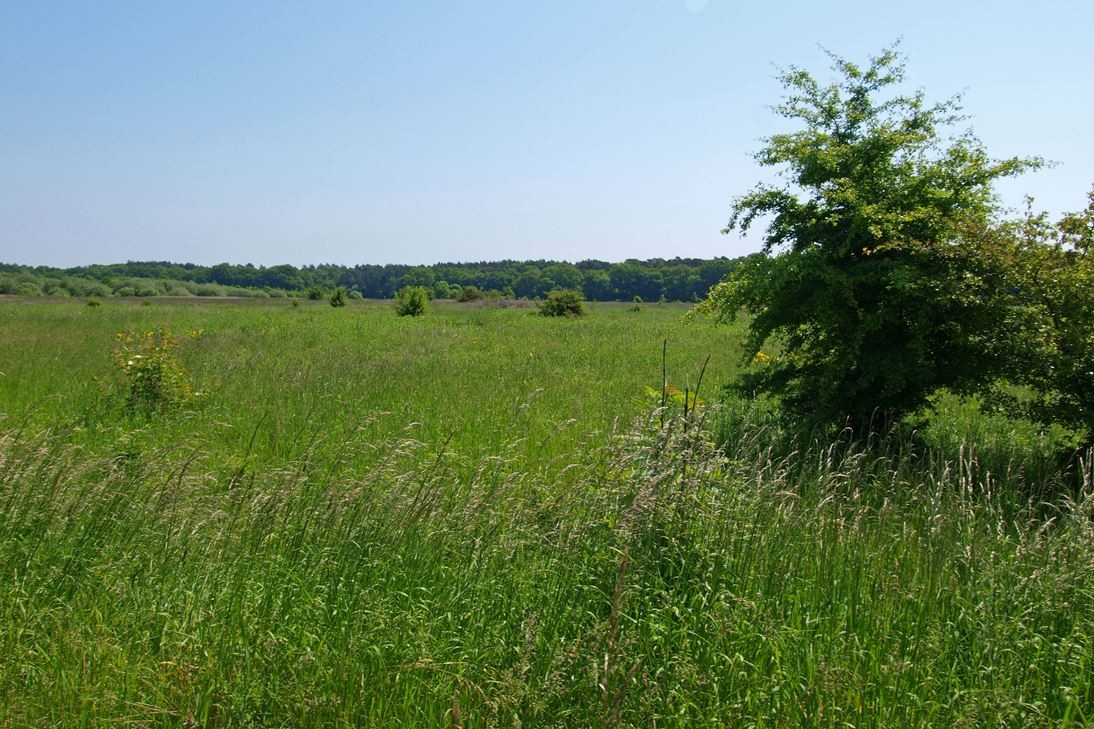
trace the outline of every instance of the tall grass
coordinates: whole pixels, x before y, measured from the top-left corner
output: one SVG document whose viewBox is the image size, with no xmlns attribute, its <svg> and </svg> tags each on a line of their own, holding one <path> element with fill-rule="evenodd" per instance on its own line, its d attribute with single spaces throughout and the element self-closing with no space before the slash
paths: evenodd
<svg viewBox="0 0 1094 729">
<path fill-rule="evenodd" d="M 434 314 L 421 329 L 401 332 L 403 343 L 443 341 L 445 326 L 473 328 L 500 369 L 487 386 L 456 379 L 500 418 L 478 430 L 479 441 L 427 426 L 410 411 L 337 401 L 354 391 L 321 362 L 365 349 L 338 336 L 368 336 L 377 347 L 385 327 L 300 333 L 314 369 L 295 384 L 286 375 L 309 363 L 303 354 L 284 369 L 232 337 L 271 345 L 281 334 L 227 327 L 216 347 L 187 362 L 245 360 L 252 384 L 225 376 L 216 401 L 169 424 L 158 420 L 65 419 L 56 402 L 84 402 L 67 392 L 10 413 L 0 430 L 0 725 L 411 726 L 1079 726 L 1094 721 L 1094 491 L 1089 459 L 1079 465 L 1079 491 L 1045 504 L 986 471 L 967 450 L 951 457 L 827 444 L 780 452 L 758 429 L 743 430 L 724 453 L 712 433 L 717 410 L 660 412 L 626 401 L 636 419 L 619 428 L 578 421 L 541 446 L 535 426 L 501 428 L 502 409 L 485 392 L 540 386 L 556 417 L 583 413 L 551 392 L 551 375 L 575 379 L 581 368 L 512 370 L 510 346 L 483 330 L 534 332 L 548 320 L 508 312 L 481 325 L 454 311 L 451 326 Z M 272 371 L 280 388 L 318 386 L 321 395 L 279 425 L 273 407 L 233 416 L 232 409 L 284 396 L 268 390 Z M 610 363 L 611 350 L 589 346 L 571 356 Z M 373 357 L 407 363 L 404 351 L 380 350 Z M 22 360 L 9 354 L 2 371 L 25 372 Z M 25 350 L 31 360 L 66 344 Z M 581 329 L 553 332 L 581 344 Z M 614 331 L 609 313 L 594 336 Z M 648 360 L 659 377 L 659 347 Z"/>
<path fill-rule="evenodd" d="M 1088 465 L 1081 499 L 1060 503 L 1049 521 L 1023 518 L 985 483 L 970 482 L 971 462 L 910 469 L 860 451 L 833 449 L 777 459 L 727 460 L 698 429 L 648 418 L 605 445 L 560 456 L 568 467 L 530 469 L 514 448 L 470 461 L 405 435 L 380 445 L 350 435 L 343 446 L 372 450 L 371 468 L 354 472 L 335 462 L 221 473 L 196 444 L 185 443 L 123 459 L 94 457 L 49 433 L 6 432 L 1 442 L 0 561 L 7 579 L 0 595 L 0 721 L 17 725 L 105 722 L 292 725 L 319 723 L 430 726 L 458 720 L 469 726 L 715 724 L 774 725 L 1031 725 L 1089 721 L 1093 707 L 1094 490 Z"/>
</svg>

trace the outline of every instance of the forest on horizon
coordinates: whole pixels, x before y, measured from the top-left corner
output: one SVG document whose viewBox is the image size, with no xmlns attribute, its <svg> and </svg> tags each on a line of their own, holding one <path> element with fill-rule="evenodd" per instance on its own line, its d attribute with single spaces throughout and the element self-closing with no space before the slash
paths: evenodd
<svg viewBox="0 0 1094 729">
<path fill-rule="evenodd" d="M 590 301 L 635 300 L 698 301 L 743 259 L 722 257 L 708 259 L 678 258 L 629 259 L 616 264 L 592 259 L 574 263 L 545 260 L 519 261 L 511 260 L 423 265 L 387 264 L 365 264 L 350 266 L 331 264 L 296 266 L 285 264 L 270 266 L 222 263 L 211 266 L 156 261 L 103 264 L 63 268 L 0 263 L 0 294 L 35 296 L 226 296 L 278 297 L 311 290 L 343 287 L 351 294 L 365 298 L 388 299 L 404 286 L 424 286 L 434 298 L 456 298 L 466 287 L 514 298 L 540 298 L 555 289 L 576 289 Z"/>
</svg>

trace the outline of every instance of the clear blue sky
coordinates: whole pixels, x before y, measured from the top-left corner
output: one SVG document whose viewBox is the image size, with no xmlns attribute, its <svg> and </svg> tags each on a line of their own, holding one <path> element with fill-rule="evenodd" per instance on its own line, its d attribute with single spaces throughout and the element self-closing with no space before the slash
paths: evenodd
<svg viewBox="0 0 1094 729">
<path fill-rule="evenodd" d="M 606 259 L 744 254 L 757 248 L 756 241 L 721 235 L 732 197 L 745 191 L 763 174 L 749 156 L 777 126 L 769 107 L 780 99 L 773 65 L 799 65 L 829 79 L 828 62 L 818 45 L 859 61 L 902 36 L 910 83 L 937 100 L 963 91 L 972 126 L 993 156 L 1040 155 L 1061 164 L 1007 184 L 1000 192 L 1013 205 L 1028 191 L 1050 212 L 1081 208 L 1094 179 L 1094 2 L 855 2 L 851 3 L 654 0 L 244 2 L 240 1 L 43 2 L 8 0 L 0 4 L 0 261 L 61 266 L 149 259 L 204 263 L 421 263 L 509 258 Z"/>
</svg>

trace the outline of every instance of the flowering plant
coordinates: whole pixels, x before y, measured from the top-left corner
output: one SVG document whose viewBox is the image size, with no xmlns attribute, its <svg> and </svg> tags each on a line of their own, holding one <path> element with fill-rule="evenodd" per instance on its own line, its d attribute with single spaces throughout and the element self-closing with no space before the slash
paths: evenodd
<svg viewBox="0 0 1094 729">
<path fill-rule="evenodd" d="M 124 378 L 127 404 L 131 409 L 150 413 L 183 403 L 195 397 L 188 371 L 179 362 L 177 352 L 179 344 L 168 327 L 162 326 L 156 329 L 142 332 L 121 332 L 116 335 L 118 346 L 112 357 L 113 364 Z"/>
</svg>

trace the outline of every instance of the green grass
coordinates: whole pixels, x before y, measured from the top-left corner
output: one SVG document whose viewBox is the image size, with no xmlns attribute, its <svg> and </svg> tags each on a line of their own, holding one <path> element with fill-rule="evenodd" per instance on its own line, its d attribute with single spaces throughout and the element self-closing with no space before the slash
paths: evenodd
<svg viewBox="0 0 1094 729">
<path fill-rule="evenodd" d="M 736 366 L 738 331 L 678 324 L 679 307 L 596 306 L 585 320 L 557 321 L 516 310 L 437 307 L 419 321 L 396 317 L 388 305 L 188 304 L 32 303 L 0 302 L 0 413 L 0 725 L 419 726 L 1080 726 L 1094 721 L 1094 489 L 1087 465 L 1084 493 L 1048 504 L 1029 502 L 1018 480 L 990 477 L 965 454 L 951 460 L 913 452 L 885 455 L 840 444 L 779 455 L 760 430 L 740 431 L 724 456 L 713 445 L 710 425 L 722 417 L 708 406 L 686 419 L 674 410 L 663 429 L 643 390 L 660 384 L 661 341 L 669 337 L 669 375 L 682 388 L 712 354 L 703 390 L 711 396 Z M 159 326 L 205 332 L 182 343 L 182 358 L 207 396 L 192 407 L 149 419 L 125 414 L 108 362 L 115 331 Z"/>
<path fill-rule="evenodd" d="M 109 302 L 96 309 L 73 303 L 8 302 L 0 306 L 0 328 L 8 345 L 0 355 L 0 411 L 17 421 L 29 412 L 34 423 L 84 429 L 92 448 L 120 431 L 147 430 L 138 440 L 155 443 L 198 436 L 227 457 L 249 452 L 264 463 L 297 459 L 308 447 L 337 451 L 345 432 L 364 428 L 377 439 L 411 428 L 415 438 L 432 444 L 447 441 L 459 452 L 486 454 L 519 437 L 528 456 L 538 459 L 564 453 L 594 430 L 605 434 L 644 407 L 644 386 L 660 388 L 662 341 L 668 339 L 669 378 L 682 388 L 697 377 L 707 355 L 711 357 L 708 383 L 725 379 L 739 360 L 737 332 L 705 324 L 682 327 L 683 306 L 651 306 L 636 315 L 622 305 L 594 304 L 591 317 L 573 321 L 536 317 L 536 308 L 504 309 L 472 305 L 438 305 L 423 317 L 396 317 L 389 302 L 356 302 L 335 310 L 324 302 L 276 303 L 182 301 L 147 305 Z M 147 423 L 127 421 L 118 411 L 117 378 L 109 362 L 117 331 L 152 329 L 168 324 L 181 341 L 180 357 L 208 397 L 188 414 Z M 187 339 L 186 332 L 202 330 L 198 339 Z"/>
</svg>

